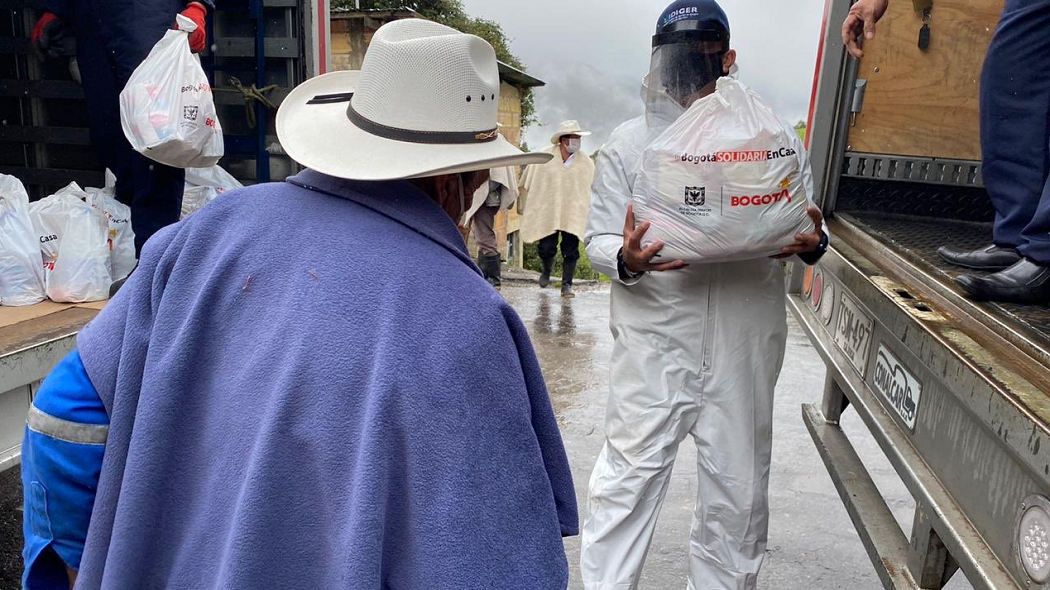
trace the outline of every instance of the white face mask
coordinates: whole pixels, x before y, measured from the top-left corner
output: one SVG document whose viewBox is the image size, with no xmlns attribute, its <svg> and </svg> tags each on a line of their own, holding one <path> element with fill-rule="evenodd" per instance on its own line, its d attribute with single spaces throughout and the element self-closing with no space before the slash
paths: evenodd
<svg viewBox="0 0 1050 590">
<path fill-rule="evenodd" d="M 567 151 L 571 154 L 577 153 L 581 147 L 581 138 L 569 138 L 568 143 L 566 147 Z"/>
</svg>

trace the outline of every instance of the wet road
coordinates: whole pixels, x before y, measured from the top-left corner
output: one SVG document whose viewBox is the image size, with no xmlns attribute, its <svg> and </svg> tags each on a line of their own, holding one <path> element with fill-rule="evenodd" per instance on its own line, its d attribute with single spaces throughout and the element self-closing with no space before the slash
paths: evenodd
<svg viewBox="0 0 1050 590">
<path fill-rule="evenodd" d="M 789 313 L 789 337 L 785 363 L 776 392 L 773 453 L 770 489 L 770 528 L 766 561 L 759 579 L 760 590 L 875 590 L 882 587 L 801 419 L 801 404 L 819 401 L 823 390 L 825 366 Z M 554 289 L 540 290 L 535 286 L 515 283 L 504 287 L 503 294 L 516 308 L 530 331 L 563 433 L 574 475 L 581 514 L 586 510 L 586 487 L 593 464 L 603 443 L 603 423 L 608 384 L 608 361 L 613 340 L 608 328 L 609 286 L 577 289 L 577 299 L 563 300 Z M 688 439 L 680 448 L 670 488 L 641 581 L 642 590 L 680 589 L 686 587 L 688 537 L 694 505 L 696 480 L 695 446 Z M 905 531 L 910 531 L 914 502 L 855 414 L 847 411 L 842 422 Z M 572 576 L 570 590 L 582 589 L 578 571 L 579 538 L 566 540 Z M 947 587 L 954 590 L 970 588 L 961 577 Z"/>
<path fill-rule="evenodd" d="M 823 386 L 824 366 L 793 319 L 789 319 L 790 332 L 786 358 L 776 393 L 773 457 L 770 494 L 771 518 L 767 558 L 758 583 L 761 590 L 874 590 L 882 588 L 800 418 L 800 404 L 819 401 Z M 586 484 L 603 441 L 602 427 L 608 386 L 608 363 L 612 342 L 608 327 L 609 286 L 579 287 L 575 300 L 563 300 L 554 289 L 541 290 L 532 284 L 510 283 L 502 291 L 520 314 L 533 339 L 561 425 L 576 484 L 582 513 L 585 509 Z M 640 586 L 644 590 L 684 589 L 687 569 L 687 541 L 694 501 L 696 464 L 694 445 L 684 442 Z M 17 590 L 20 572 L 21 518 L 16 469 L 0 475 L 0 590 Z M 842 422 L 905 531 L 910 531 L 913 501 L 854 413 L 846 412 Z M 582 589 L 578 574 L 579 540 L 573 537 L 566 542 L 572 577 L 570 589 Z M 970 588 L 960 577 L 948 586 L 953 590 Z"/>
</svg>

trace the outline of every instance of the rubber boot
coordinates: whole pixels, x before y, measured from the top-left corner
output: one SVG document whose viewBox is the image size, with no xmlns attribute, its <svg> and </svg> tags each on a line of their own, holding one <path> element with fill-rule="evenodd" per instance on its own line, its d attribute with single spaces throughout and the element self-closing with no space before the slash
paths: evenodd
<svg viewBox="0 0 1050 590">
<path fill-rule="evenodd" d="M 543 269 L 539 279 L 539 284 L 541 288 L 545 288 L 549 286 L 550 282 L 550 276 L 553 269 L 554 259 L 549 260 L 543 260 L 542 265 Z"/>
<path fill-rule="evenodd" d="M 561 291 L 562 298 L 574 298 L 575 296 L 572 286 L 577 262 L 576 260 L 563 260 L 563 277 Z"/>
<path fill-rule="evenodd" d="M 491 255 L 479 256 L 478 263 L 486 280 L 497 290 L 501 289 L 501 257 L 497 254 Z"/>
</svg>

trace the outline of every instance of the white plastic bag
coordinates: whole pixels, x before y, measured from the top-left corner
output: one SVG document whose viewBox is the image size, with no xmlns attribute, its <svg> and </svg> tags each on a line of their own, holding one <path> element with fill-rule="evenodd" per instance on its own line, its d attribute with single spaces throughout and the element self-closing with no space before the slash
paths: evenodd
<svg viewBox="0 0 1050 590">
<path fill-rule="evenodd" d="M 651 221 L 651 227 L 643 239 L 643 247 L 660 240 L 666 243 L 657 260 L 682 260 L 693 263 L 708 263 L 761 258 L 779 254 L 784 247 L 795 243 L 795 234 L 813 231 L 813 224 L 807 215 L 809 200 L 803 178 L 804 155 L 798 153 L 800 146 L 763 100 L 739 81 L 721 77 L 716 92 L 696 102 L 644 150 L 641 170 L 635 183 L 633 199 L 637 222 Z"/>
<path fill-rule="evenodd" d="M 108 228 L 108 243 L 110 258 L 110 268 L 112 280 L 117 280 L 127 277 L 135 267 L 137 263 L 135 255 L 135 237 L 131 221 L 131 208 L 114 199 L 112 187 L 101 189 L 91 188 L 85 189 L 86 195 L 85 201 L 89 205 L 102 212 L 106 217 Z"/>
<path fill-rule="evenodd" d="M 105 215 L 85 202 L 86 193 L 73 183 L 55 194 L 30 205 L 30 217 L 38 235 L 44 262 L 46 291 L 49 298 L 57 302 L 74 303 L 107 299 L 112 282 L 108 241 L 109 228 Z"/>
<path fill-rule="evenodd" d="M 30 220 L 28 196 L 21 182 L 13 176 L 0 175 L 0 305 L 22 306 L 35 304 L 45 299 L 44 274 L 38 237 Z"/>
<path fill-rule="evenodd" d="M 180 219 L 184 219 L 204 206 L 226 191 L 244 187 L 241 183 L 218 165 L 207 168 L 191 168 L 186 170 L 186 185 L 182 203 Z"/>
<path fill-rule="evenodd" d="M 179 29 L 168 31 L 133 73 L 120 95 L 121 124 L 125 135 L 135 150 L 160 163 L 179 168 L 213 166 L 223 156 L 224 149 L 222 132 L 215 109 L 211 87 L 196 55 L 191 53 L 188 38 L 197 27 L 189 18 L 177 15 Z"/>
<path fill-rule="evenodd" d="M 217 165 L 205 168 L 187 168 L 185 172 L 185 181 L 187 186 L 205 186 L 217 188 L 222 190 L 216 191 L 220 194 L 225 191 L 244 187 L 241 183 L 228 172 Z"/>
<path fill-rule="evenodd" d="M 214 200 L 218 193 L 216 187 L 204 186 L 196 186 L 192 187 L 187 187 L 184 192 L 181 208 L 180 220 L 186 218 Z"/>
</svg>

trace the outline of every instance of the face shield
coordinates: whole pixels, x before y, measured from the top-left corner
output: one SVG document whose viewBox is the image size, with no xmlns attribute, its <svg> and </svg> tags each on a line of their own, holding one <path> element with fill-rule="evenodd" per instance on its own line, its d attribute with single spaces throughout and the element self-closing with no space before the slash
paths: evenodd
<svg viewBox="0 0 1050 590">
<path fill-rule="evenodd" d="M 693 103 L 714 90 L 716 80 L 724 75 L 724 59 L 728 49 L 728 36 L 725 32 L 716 30 L 681 30 L 654 35 L 650 71 L 645 83 L 647 120 L 651 130 L 665 128 L 675 121 Z"/>
</svg>

